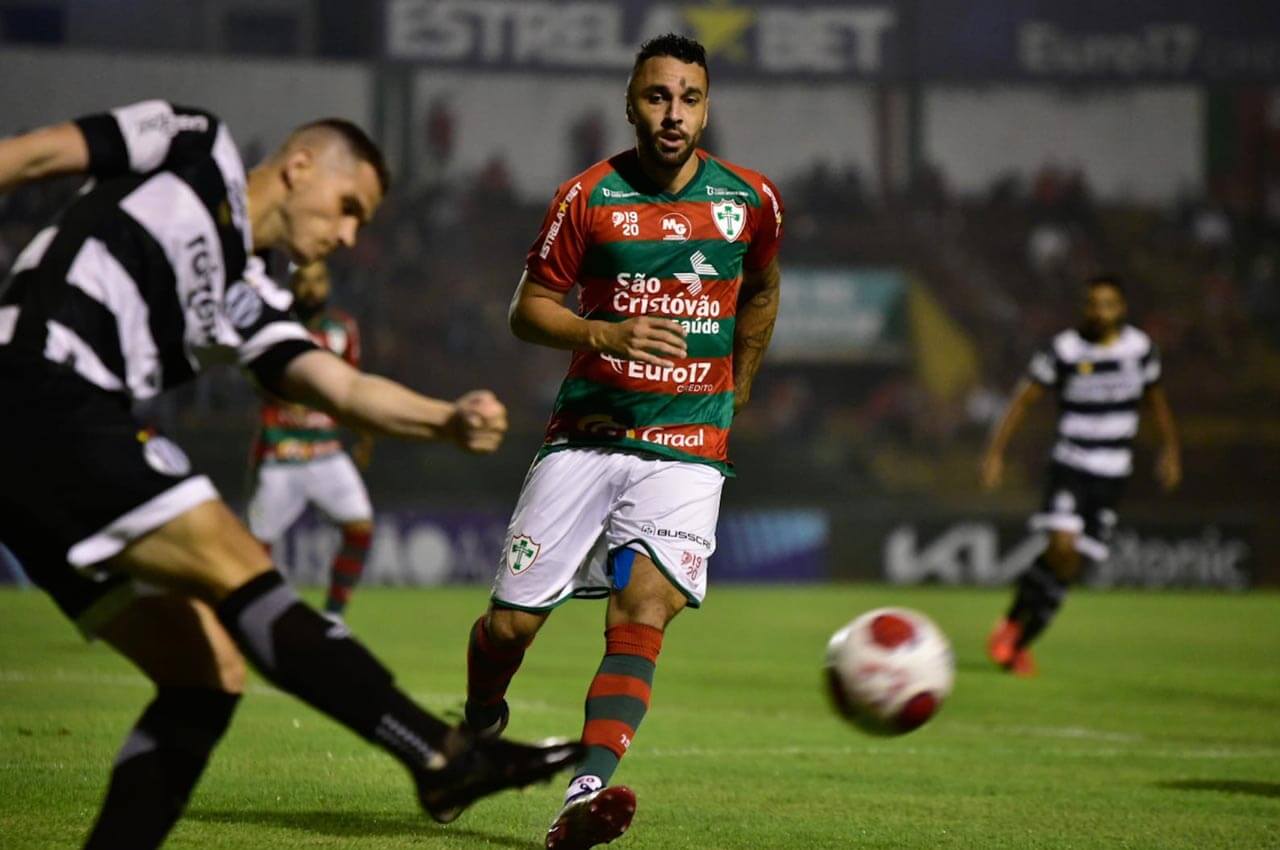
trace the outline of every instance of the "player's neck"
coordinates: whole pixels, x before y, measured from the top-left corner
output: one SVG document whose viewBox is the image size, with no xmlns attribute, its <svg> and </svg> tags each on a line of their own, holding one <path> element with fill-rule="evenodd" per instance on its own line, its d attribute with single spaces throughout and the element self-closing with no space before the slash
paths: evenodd
<svg viewBox="0 0 1280 850">
<path fill-rule="evenodd" d="M 246 192 L 249 218 L 254 251 L 274 247 L 282 240 L 284 233 L 284 222 L 280 212 L 283 195 L 283 188 L 280 184 L 277 172 L 265 163 L 250 171 L 247 177 L 247 187 Z"/>
<path fill-rule="evenodd" d="M 647 156 L 643 148 L 637 147 L 637 155 L 641 170 L 660 192 L 670 194 L 677 194 L 684 189 L 697 174 L 700 163 L 696 150 L 683 164 L 675 168 L 667 167 Z"/>
</svg>

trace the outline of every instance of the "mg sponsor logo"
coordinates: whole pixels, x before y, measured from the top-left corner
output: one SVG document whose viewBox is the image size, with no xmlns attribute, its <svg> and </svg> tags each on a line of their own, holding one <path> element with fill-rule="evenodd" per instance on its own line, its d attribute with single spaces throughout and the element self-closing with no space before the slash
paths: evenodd
<svg viewBox="0 0 1280 850">
<path fill-rule="evenodd" d="M 692 225 L 687 217 L 679 213 L 670 213 L 662 217 L 660 225 L 663 241 L 670 241 L 683 242 L 688 240 L 692 232 Z"/>
</svg>

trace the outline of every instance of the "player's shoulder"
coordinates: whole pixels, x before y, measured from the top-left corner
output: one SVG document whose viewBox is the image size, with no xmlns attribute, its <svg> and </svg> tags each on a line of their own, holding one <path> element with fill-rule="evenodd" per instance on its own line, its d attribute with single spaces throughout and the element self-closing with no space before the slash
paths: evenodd
<svg viewBox="0 0 1280 850">
<path fill-rule="evenodd" d="M 621 166 L 619 159 L 625 156 L 625 152 L 597 162 L 560 184 L 556 193 L 556 198 L 571 202 L 579 197 L 589 199 L 594 194 L 598 194 L 602 184 L 609 182 L 610 178 L 618 173 Z"/>
<path fill-rule="evenodd" d="M 761 172 L 729 161 L 701 150 L 697 153 L 711 170 L 704 178 L 708 185 L 708 194 L 715 194 L 717 177 L 733 184 L 730 188 L 740 191 L 745 190 L 750 192 L 750 197 L 753 206 L 759 206 L 771 200 L 775 206 L 780 204 L 780 194 L 775 184 Z"/>
<path fill-rule="evenodd" d="M 349 330 L 355 327 L 357 323 L 355 317 L 350 313 L 338 307 L 327 306 L 321 314 L 318 324 L 322 327 Z"/>
<path fill-rule="evenodd" d="M 1155 344 L 1148 334 L 1136 326 L 1127 324 L 1123 328 L 1117 341 L 1117 346 L 1124 356 L 1130 356 L 1145 357 L 1155 349 Z"/>
<path fill-rule="evenodd" d="M 1067 362 L 1073 362 L 1080 359 L 1088 343 L 1075 327 L 1063 329 L 1053 336 L 1046 347 L 1057 359 Z"/>
</svg>

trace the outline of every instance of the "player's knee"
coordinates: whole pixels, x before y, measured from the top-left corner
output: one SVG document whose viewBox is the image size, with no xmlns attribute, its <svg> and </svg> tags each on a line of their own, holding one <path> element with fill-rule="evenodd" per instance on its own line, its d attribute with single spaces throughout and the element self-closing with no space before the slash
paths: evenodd
<svg viewBox="0 0 1280 850">
<path fill-rule="evenodd" d="M 372 519 L 367 519 L 348 522 L 342 524 L 342 532 L 346 535 L 362 535 L 366 536 L 371 534 L 373 530 L 373 523 Z"/>
<path fill-rule="evenodd" d="M 546 614 L 537 614 L 505 608 L 494 608 L 489 613 L 486 623 L 486 632 L 491 642 L 499 648 L 506 650 L 522 648 L 530 643 L 546 618 Z"/>
<path fill-rule="evenodd" d="M 1074 576 L 1079 564 L 1079 554 L 1076 547 L 1076 535 L 1063 532 L 1056 532 L 1050 535 L 1048 546 L 1045 552 L 1045 557 L 1050 567 L 1059 577 L 1068 579 Z"/>
<path fill-rule="evenodd" d="M 219 690 L 236 695 L 242 694 L 245 688 L 247 676 L 247 665 L 239 652 L 233 649 L 229 651 L 220 651 L 216 660 L 216 673 L 217 681 L 214 683 Z"/>
</svg>

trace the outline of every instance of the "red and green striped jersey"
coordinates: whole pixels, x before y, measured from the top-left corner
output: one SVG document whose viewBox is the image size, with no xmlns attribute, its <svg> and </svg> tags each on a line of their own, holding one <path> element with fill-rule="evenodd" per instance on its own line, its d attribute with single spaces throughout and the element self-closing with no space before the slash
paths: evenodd
<svg viewBox="0 0 1280 850">
<path fill-rule="evenodd" d="M 543 452 L 571 446 L 609 447 L 710 464 L 731 475 L 727 445 L 734 410 L 733 347 L 736 308 L 743 272 L 764 269 L 776 256 L 781 238 L 783 207 L 778 189 L 763 175 L 697 151 L 698 171 L 679 193 L 658 192 L 641 170 L 634 149 L 598 163 L 560 187 L 527 258 L 527 273 L 535 282 L 564 293 L 579 285 L 579 312 L 584 317 L 616 322 L 643 315 L 676 319 L 687 328 L 688 357 L 666 368 L 585 351 L 575 352 L 549 422 Z"/>
<path fill-rule="evenodd" d="M 253 448 L 253 462 L 304 462 L 328 456 L 342 450 L 338 423 L 327 414 L 304 406 L 272 398 L 264 399 L 261 410 L 259 430 Z M 358 368 L 360 363 L 360 337 L 358 327 L 353 317 L 337 308 L 326 308 L 306 321 L 305 325 L 315 343 Z"/>
</svg>

